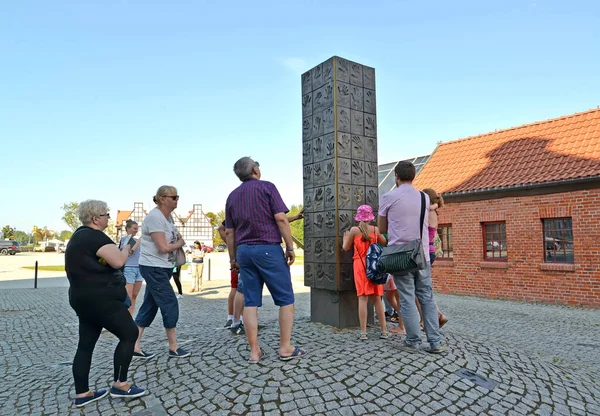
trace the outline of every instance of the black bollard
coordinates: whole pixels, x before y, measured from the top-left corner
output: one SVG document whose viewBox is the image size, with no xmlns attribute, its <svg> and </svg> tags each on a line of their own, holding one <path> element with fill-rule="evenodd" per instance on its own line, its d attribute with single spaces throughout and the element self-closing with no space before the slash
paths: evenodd
<svg viewBox="0 0 600 416">
<path fill-rule="evenodd" d="M 36 261 L 35 264 L 34 284 L 34 289 L 37 289 L 38 277 L 38 261 Z"/>
<path fill-rule="evenodd" d="M 209 257 L 208 262 L 208 279 L 210 282 L 211 278 L 211 260 Z"/>
</svg>

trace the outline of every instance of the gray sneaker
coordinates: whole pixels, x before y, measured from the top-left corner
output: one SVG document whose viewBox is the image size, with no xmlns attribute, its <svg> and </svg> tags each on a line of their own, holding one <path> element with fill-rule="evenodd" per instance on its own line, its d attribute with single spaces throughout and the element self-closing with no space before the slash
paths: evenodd
<svg viewBox="0 0 600 416">
<path fill-rule="evenodd" d="M 229 318 L 226 322 L 226 323 L 224 327 L 226 328 L 230 328 L 232 325 L 233 321 L 230 319 Z"/>
<path fill-rule="evenodd" d="M 417 346 L 410 345 L 405 343 L 401 343 L 403 344 L 398 344 L 394 345 L 394 348 L 398 349 L 398 350 L 412 354 L 421 352 L 421 349 Z"/>
<path fill-rule="evenodd" d="M 245 330 L 244 325 L 240 323 L 240 324 L 234 327 L 232 326 L 230 329 L 231 333 L 235 335 L 243 335 L 245 334 Z"/>
<path fill-rule="evenodd" d="M 437 347 L 427 347 L 423 349 L 426 352 L 432 354 L 441 354 L 445 352 L 447 348 L 446 345 L 441 345 Z"/>
</svg>

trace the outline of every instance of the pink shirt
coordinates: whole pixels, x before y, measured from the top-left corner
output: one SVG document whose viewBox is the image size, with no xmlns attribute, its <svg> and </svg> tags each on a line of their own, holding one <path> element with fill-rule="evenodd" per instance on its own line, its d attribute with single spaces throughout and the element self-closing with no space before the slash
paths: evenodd
<svg viewBox="0 0 600 416">
<path fill-rule="evenodd" d="M 382 195 L 380 199 L 379 215 L 387 218 L 388 226 L 388 245 L 393 245 L 421 238 L 421 231 L 419 230 L 421 206 L 421 193 L 410 184 L 402 184 L 402 185 Z M 423 253 L 428 254 L 429 250 L 428 216 L 430 203 L 429 196 L 425 193 L 425 211 L 422 235 Z M 427 261 L 429 262 L 428 256 L 426 255 Z"/>
</svg>

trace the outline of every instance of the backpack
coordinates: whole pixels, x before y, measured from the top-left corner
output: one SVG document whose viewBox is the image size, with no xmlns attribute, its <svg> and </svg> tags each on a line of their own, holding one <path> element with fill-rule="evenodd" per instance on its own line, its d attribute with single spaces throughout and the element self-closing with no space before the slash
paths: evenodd
<svg viewBox="0 0 600 416">
<path fill-rule="evenodd" d="M 369 246 L 366 256 L 366 266 L 365 264 L 367 278 L 374 284 L 378 285 L 382 285 L 387 282 L 388 274 L 379 270 L 378 265 L 381 255 L 383 251 L 382 247 L 378 243 L 374 243 Z"/>
</svg>

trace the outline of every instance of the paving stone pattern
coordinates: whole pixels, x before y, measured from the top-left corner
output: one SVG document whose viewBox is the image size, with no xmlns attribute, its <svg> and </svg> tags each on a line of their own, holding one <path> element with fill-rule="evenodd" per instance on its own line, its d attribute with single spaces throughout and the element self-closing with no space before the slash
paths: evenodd
<svg viewBox="0 0 600 416">
<path fill-rule="evenodd" d="M 293 342 L 309 351 L 309 357 L 289 363 L 278 361 L 278 340 L 277 309 L 267 297 L 259 319 L 268 326 L 258 335 L 266 356 L 258 365 L 247 364 L 249 352 L 245 338 L 234 336 L 222 328 L 228 287 L 222 282 L 208 282 L 206 291 L 199 295 L 186 295 L 181 302 L 181 314 L 178 336 L 181 344 L 193 352 L 189 359 L 168 359 L 166 341 L 159 316 L 145 335 L 144 349 L 157 353 L 157 357 L 144 362 L 133 361 L 130 373 L 134 383 L 150 390 L 146 397 L 127 401 L 108 397 L 79 410 L 72 405 L 74 390 L 70 364 L 77 346 L 77 319 L 67 302 L 67 288 L 0 290 L 0 415 L 84 414 L 89 415 L 165 414 L 174 415 L 227 415 L 231 414 L 300 415 L 322 414 L 333 415 L 377 414 L 455 415 L 600 415 L 600 315 L 599 311 L 438 295 L 438 305 L 452 319 L 444 330 L 449 349 L 446 355 L 410 354 L 397 350 L 401 337 L 395 336 L 389 340 L 378 340 L 377 327 L 369 328 L 369 341 L 358 341 L 356 330 L 338 330 L 310 322 L 309 294 L 298 293 Z M 106 388 L 112 381 L 112 359 L 116 338 L 109 333 L 103 333 L 95 350 L 90 378 L 92 388 Z M 463 367 L 499 383 L 493 390 L 487 390 L 455 375 Z"/>
</svg>

